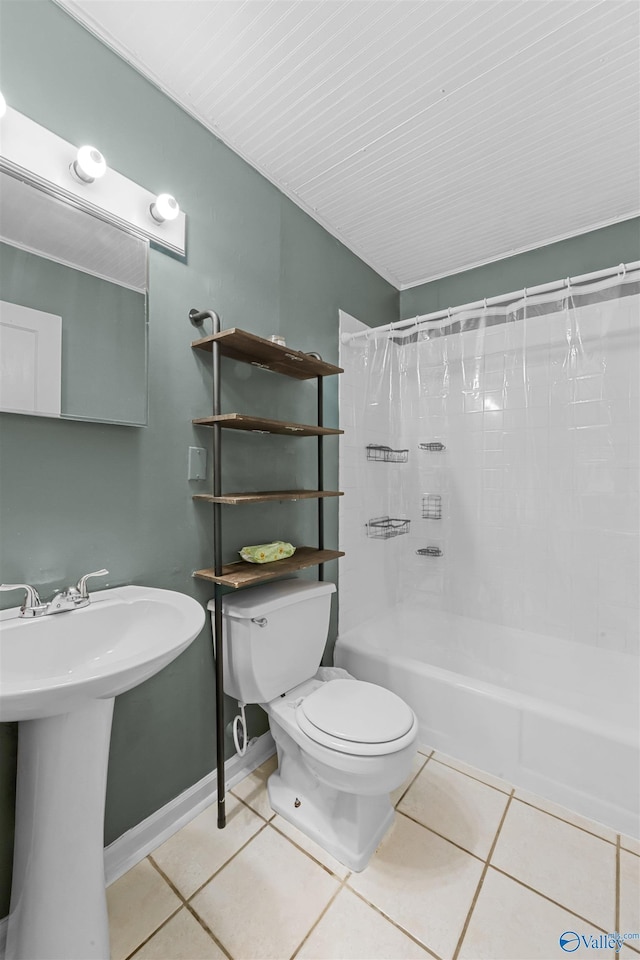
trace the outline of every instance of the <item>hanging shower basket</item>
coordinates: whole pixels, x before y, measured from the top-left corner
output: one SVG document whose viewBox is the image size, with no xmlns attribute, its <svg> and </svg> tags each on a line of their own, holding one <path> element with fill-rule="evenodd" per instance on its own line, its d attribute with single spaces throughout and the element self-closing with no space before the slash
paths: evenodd
<svg viewBox="0 0 640 960">
<path fill-rule="evenodd" d="M 441 452 L 446 449 L 445 445 L 439 441 L 432 441 L 430 442 L 419 443 L 419 449 L 429 452 Z"/>
<path fill-rule="evenodd" d="M 425 557 L 440 557 L 444 554 L 441 548 L 436 546 L 428 546 L 423 548 L 419 548 L 416 552 L 417 555 Z"/>
<path fill-rule="evenodd" d="M 370 444 L 366 448 L 366 457 L 368 461 L 387 462 L 408 462 L 409 449 L 393 449 L 388 446 Z"/>
<path fill-rule="evenodd" d="M 442 519 L 442 497 L 438 494 L 427 494 L 422 497 L 422 519 L 438 520 Z"/>
<path fill-rule="evenodd" d="M 367 536 L 376 539 L 388 539 L 409 533 L 410 520 L 397 518 L 383 517 L 370 519 L 366 525 L 367 529 Z"/>
</svg>

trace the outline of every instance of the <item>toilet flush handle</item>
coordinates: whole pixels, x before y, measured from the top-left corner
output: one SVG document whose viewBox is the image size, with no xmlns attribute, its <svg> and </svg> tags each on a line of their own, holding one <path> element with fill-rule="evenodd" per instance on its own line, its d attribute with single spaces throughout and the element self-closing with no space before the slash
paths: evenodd
<svg viewBox="0 0 640 960">
<path fill-rule="evenodd" d="M 259 617 L 257 618 L 253 618 L 252 617 L 251 622 L 256 624 L 261 627 L 265 627 L 269 624 L 267 618 L 263 617 Z"/>
</svg>

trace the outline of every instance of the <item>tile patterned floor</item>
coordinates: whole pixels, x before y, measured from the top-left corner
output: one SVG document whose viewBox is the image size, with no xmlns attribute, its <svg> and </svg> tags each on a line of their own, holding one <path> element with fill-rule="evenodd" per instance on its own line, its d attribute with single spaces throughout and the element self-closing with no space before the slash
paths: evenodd
<svg viewBox="0 0 640 960">
<path fill-rule="evenodd" d="M 228 826 L 218 832 L 213 807 L 205 811 L 107 889 L 113 960 L 289 960 L 533 960 L 554 960 L 562 957 L 640 960 L 640 939 L 628 941 L 617 955 L 606 939 L 568 954 L 559 947 L 559 936 L 566 931 L 596 938 L 614 931 L 640 934 L 640 843 L 446 756 L 427 750 L 417 754 L 409 780 L 395 792 L 396 820 L 365 870 L 354 874 L 269 808 L 265 781 L 276 765 L 273 757 L 235 787 L 227 800 Z"/>
</svg>

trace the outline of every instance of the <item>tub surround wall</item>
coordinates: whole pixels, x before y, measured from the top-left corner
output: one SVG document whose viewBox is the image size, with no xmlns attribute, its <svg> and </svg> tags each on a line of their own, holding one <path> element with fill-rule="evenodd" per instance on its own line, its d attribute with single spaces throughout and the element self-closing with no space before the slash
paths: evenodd
<svg viewBox="0 0 640 960">
<path fill-rule="evenodd" d="M 342 347 L 341 417 L 352 425 L 341 448 L 341 483 L 344 489 L 342 547 L 348 555 L 341 576 L 341 631 L 401 600 L 421 598 L 429 606 L 488 622 L 638 655 L 639 518 L 638 513 L 639 416 L 637 295 L 621 298 L 612 312 L 598 303 L 486 327 L 405 346 L 386 340 L 370 350 L 362 339 Z M 410 520 L 409 533 L 386 541 L 366 537 L 366 519 L 381 516 Z M 364 448 L 371 442 L 409 450 L 407 463 L 368 462 Z M 440 495 L 441 520 L 422 516 L 426 494 Z M 432 545 L 442 550 L 442 557 L 418 556 L 415 551 Z M 420 449 L 421 443 L 444 442 L 442 453 Z M 347 596 L 359 597 L 351 607 Z"/>
<path fill-rule="evenodd" d="M 365 526 L 374 508 L 370 497 L 362 498 L 364 478 L 370 486 L 367 493 L 375 491 L 376 509 L 388 512 L 393 510 L 387 469 L 402 469 L 402 465 L 364 463 L 366 443 L 388 443 L 389 397 L 385 390 L 377 397 L 378 405 L 367 414 L 365 399 L 367 395 L 368 373 L 360 354 L 341 342 L 339 363 L 345 369 L 339 380 L 340 423 L 344 433 L 340 443 L 339 462 L 339 488 L 344 493 L 339 502 L 339 543 L 349 545 L 349 549 L 339 561 L 340 579 L 339 629 L 342 633 L 365 621 L 382 615 L 396 602 L 395 581 L 392 572 L 398 550 L 398 542 L 393 540 L 377 543 L 367 540 Z M 367 329 L 367 325 L 340 311 L 340 333 L 356 333 Z M 370 421 L 372 417 L 386 426 L 383 440 L 379 431 Z"/>
<path fill-rule="evenodd" d="M 398 293 L 268 182 L 53 3 L 0 0 L 0 86 L 10 105 L 73 143 L 94 142 L 114 167 L 135 181 L 174 193 L 188 216 L 188 256 L 184 261 L 150 250 L 149 337 L 149 426 L 143 429 L 2 415 L 0 463 L 2 548 L 0 578 L 4 582 L 31 581 L 47 596 L 89 570 L 108 567 L 111 586 L 133 582 L 179 590 L 207 603 L 212 589 L 191 579 L 192 570 L 209 565 L 212 557 L 211 507 L 191 501 L 211 484 L 187 481 L 187 450 L 190 445 L 211 447 L 209 431 L 192 427 L 191 419 L 211 412 L 211 367 L 189 347 L 197 333 L 187 320 L 190 307 L 217 309 L 224 327 L 240 326 L 264 336 L 279 332 L 291 346 L 337 361 L 337 327 L 339 306 L 383 324 L 398 318 Z M 155 678 L 116 700 L 108 780 L 105 843 L 110 843 L 211 772 L 215 764 L 214 690 L 209 627 L 183 655 Z M 225 437 L 225 489 L 242 489 L 251 477 L 256 489 L 315 486 L 315 441 L 275 437 Z M 271 374 L 226 360 L 224 410 L 259 408 L 273 418 L 304 421 L 315 416 L 315 384 L 292 390 Z M 224 561 L 245 544 L 278 537 L 296 543 L 314 543 L 317 503 L 231 507 L 225 519 Z M 16 726 L 0 725 L 2 756 L 0 810 L 0 917 L 9 910 Z M 337 442 L 325 444 L 325 483 L 337 489 Z M 327 546 L 337 546 L 337 504 L 325 504 Z M 326 384 L 325 419 L 331 425 L 337 422 L 337 385 Z M 252 736 L 267 730 L 267 720 L 258 708 L 249 709 Z M 327 579 L 336 579 L 336 564 L 327 565 Z M 16 598 L 3 595 L 5 605 L 15 605 Z M 100 363 L 89 351 L 87 366 Z"/>
</svg>

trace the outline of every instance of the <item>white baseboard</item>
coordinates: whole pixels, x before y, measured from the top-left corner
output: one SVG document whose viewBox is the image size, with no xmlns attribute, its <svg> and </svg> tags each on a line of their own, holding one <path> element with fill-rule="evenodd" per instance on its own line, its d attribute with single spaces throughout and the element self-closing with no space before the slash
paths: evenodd
<svg viewBox="0 0 640 960">
<path fill-rule="evenodd" d="M 124 834 L 104 849 L 106 886 L 111 884 L 209 806 L 217 800 L 216 772 L 215 770 Z M 250 742 L 244 757 L 236 755 L 225 762 L 225 778 L 226 790 L 230 789 L 276 752 L 272 735 L 268 732 Z M 8 916 L 0 920 L 0 958 L 4 958 L 8 921 Z"/>
<path fill-rule="evenodd" d="M 107 886 L 111 884 L 209 806 L 217 800 L 216 770 L 209 774 L 140 823 L 124 834 L 105 848 L 105 877 Z M 227 791 L 275 753 L 275 746 L 271 733 L 267 732 L 249 743 L 245 757 L 236 755 L 225 762 L 225 782 Z"/>
</svg>

